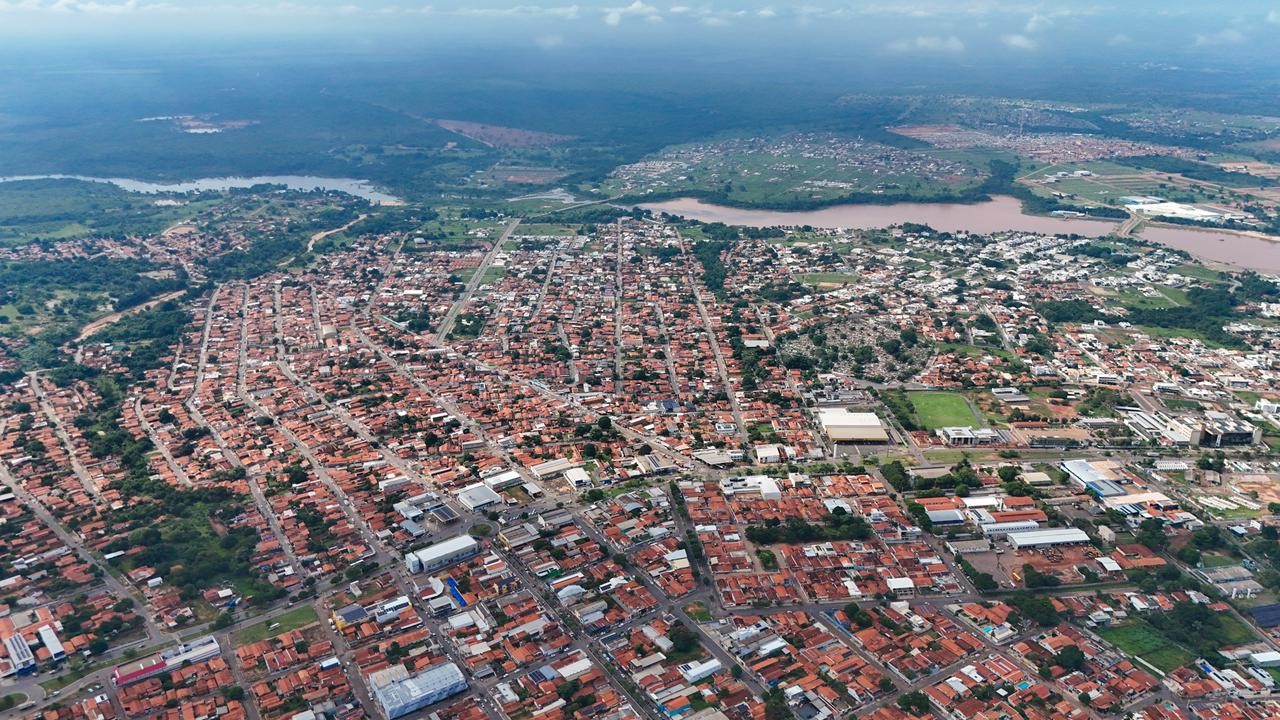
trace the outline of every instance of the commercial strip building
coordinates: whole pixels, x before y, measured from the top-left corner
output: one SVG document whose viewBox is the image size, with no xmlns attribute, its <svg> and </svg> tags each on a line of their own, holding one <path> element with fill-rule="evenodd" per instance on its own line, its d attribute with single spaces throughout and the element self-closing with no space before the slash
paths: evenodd
<svg viewBox="0 0 1280 720">
<path fill-rule="evenodd" d="M 479 552 L 480 547 L 476 539 L 468 535 L 461 535 L 406 554 L 404 559 L 407 569 L 414 573 L 431 572 L 450 565 L 473 556 Z"/>
<path fill-rule="evenodd" d="M 371 674 L 368 678 L 372 693 L 388 719 L 394 719 L 429 706 L 466 690 L 469 685 L 459 666 L 451 662 L 434 666 L 416 675 L 410 676 L 408 670 L 402 665 L 398 664 Z"/>
<path fill-rule="evenodd" d="M 944 427 L 936 430 L 935 434 L 949 446 L 972 446 L 989 445 L 1004 442 L 1003 436 L 998 432 L 989 428 L 955 427 Z"/>
<path fill-rule="evenodd" d="M 121 687 L 191 664 L 202 662 L 220 654 L 220 650 L 216 638 L 210 634 L 140 660 L 116 667 L 112 675 L 113 686 Z"/>
</svg>

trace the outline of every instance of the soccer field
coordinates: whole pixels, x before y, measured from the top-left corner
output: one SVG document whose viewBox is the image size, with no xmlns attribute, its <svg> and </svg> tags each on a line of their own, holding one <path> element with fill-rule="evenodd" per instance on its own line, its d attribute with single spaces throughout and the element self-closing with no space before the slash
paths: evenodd
<svg viewBox="0 0 1280 720">
<path fill-rule="evenodd" d="M 928 391 L 908 393 L 909 399 L 922 426 L 931 431 L 942 427 L 967 426 L 977 426 L 978 422 L 964 397 L 958 393 Z"/>
<path fill-rule="evenodd" d="M 1165 673 L 1190 663 L 1194 658 L 1190 652 L 1168 640 L 1157 631 L 1144 623 L 1135 623 L 1101 628 L 1097 631 L 1100 636 L 1124 652 L 1140 657 Z"/>
</svg>

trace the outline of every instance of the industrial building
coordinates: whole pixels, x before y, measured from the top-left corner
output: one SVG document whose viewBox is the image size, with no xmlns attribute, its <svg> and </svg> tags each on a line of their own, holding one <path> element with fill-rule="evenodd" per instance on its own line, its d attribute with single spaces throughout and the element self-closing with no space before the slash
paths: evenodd
<svg viewBox="0 0 1280 720">
<path fill-rule="evenodd" d="M 682 664 L 677 667 L 687 683 L 694 684 L 720 671 L 723 667 L 721 663 L 718 659 L 712 658 L 705 661 L 696 661 Z"/>
<path fill-rule="evenodd" d="M 932 525 L 938 527 L 961 526 L 967 524 L 967 518 L 965 514 L 957 509 L 939 509 L 935 510 L 927 510 L 926 513 Z"/>
<path fill-rule="evenodd" d="M 56 662 L 66 658 L 66 654 L 65 649 L 54 630 L 51 626 L 45 625 L 40 628 L 37 632 L 39 639 L 50 656 L 51 661 Z"/>
<path fill-rule="evenodd" d="M 1263 433 L 1262 429 L 1218 411 L 1206 411 L 1204 420 L 1192 434 L 1192 444 L 1203 447 L 1247 446 L 1261 443 Z"/>
<path fill-rule="evenodd" d="M 1109 461 L 1070 460 L 1061 463 L 1061 468 L 1068 473 L 1072 480 L 1083 489 L 1092 493 L 1098 497 L 1107 497 L 1124 495 L 1128 492 L 1120 485 L 1124 480 L 1117 463 Z"/>
<path fill-rule="evenodd" d="M 406 554 L 405 559 L 406 566 L 409 571 L 414 573 L 431 572 L 473 556 L 479 552 L 480 547 L 476 539 L 468 535 L 461 535 Z"/>
<path fill-rule="evenodd" d="M 469 510 L 476 512 L 488 507 L 502 503 L 502 497 L 487 485 L 483 483 L 477 483 L 461 489 L 457 493 L 458 501 Z"/>
<path fill-rule="evenodd" d="M 889 443 L 890 438 L 880 418 L 875 413 L 865 413 L 851 412 L 844 408 L 818 408 L 817 418 L 824 432 L 831 441 L 836 443 L 877 444 Z"/>
<path fill-rule="evenodd" d="M 19 633 L 5 638 L 3 643 L 9 660 L 8 667 L 0 665 L 0 678 L 11 674 L 25 674 L 36 671 L 37 663 L 33 653 L 25 639 Z"/>
<path fill-rule="evenodd" d="M 1021 533 L 1029 531 L 1034 531 L 1039 529 L 1039 525 L 1036 521 L 1027 520 L 1021 521 L 1000 522 L 981 525 L 982 532 L 986 537 L 994 539 L 1000 539 L 1005 537 L 1012 533 Z"/>
<path fill-rule="evenodd" d="M 412 677 L 403 665 L 397 664 L 368 676 L 372 693 L 389 720 L 414 712 L 464 691 L 469 685 L 459 666 L 451 662 L 434 666 Z"/>
<path fill-rule="evenodd" d="M 1038 548 L 1062 545 L 1087 543 L 1091 540 L 1084 531 L 1077 528 L 1052 528 L 1020 532 L 1008 532 L 1007 537 L 1010 544 L 1016 549 Z"/>
<path fill-rule="evenodd" d="M 517 470 L 511 469 L 489 475 L 484 478 L 483 483 L 494 491 L 498 491 L 524 483 L 523 477 Z"/>
</svg>

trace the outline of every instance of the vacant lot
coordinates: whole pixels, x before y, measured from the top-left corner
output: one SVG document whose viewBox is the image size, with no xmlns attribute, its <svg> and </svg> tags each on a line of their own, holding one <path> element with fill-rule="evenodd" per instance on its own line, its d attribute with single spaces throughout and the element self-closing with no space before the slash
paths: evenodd
<svg viewBox="0 0 1280 720">
<path fill-rule="evenodd" d="M 925 428 L 931 431 L 942 427 L 965 426 L 974 426 L 977 420 L 964 397 L 957 392 L 910 392 L 908 396 L 920 422 Z"/>
<path fill-rule="evenodd" d="M 815 286 L 847 285 L 855 283 L 859 280 L 858 276 L 846 273 L 832 272 L 825 272 L 821 273 L 811 273 L 802 275 L 798 278 L 803 284 Z"/>
<path fill-rule="evenodd" d="M 1190 663 L 1194 658 L 1190 652 L 1166 639 L 1161 633 L 1144 622 L 1139 621 L 1133 623 L 1098 629 L 1099 635 L 1124 652 L 1141 658 L 1153 666 L 1166 673 Z"/>
<path fill-rule="evenodd" d="M 236 633 L 233 643 L 238 646 L 263 640 L 309 625 L 318 621 L 318 617 L 315 611 L 310 605 L 299 607 L 279 617 L 250 626 Z"/>
</svg>

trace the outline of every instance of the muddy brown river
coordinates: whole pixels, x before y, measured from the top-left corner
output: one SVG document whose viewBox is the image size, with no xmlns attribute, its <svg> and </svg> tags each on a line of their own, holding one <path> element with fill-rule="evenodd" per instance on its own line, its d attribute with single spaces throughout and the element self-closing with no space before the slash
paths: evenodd
<svg viewBox="0 0 1280 720">
<path fill-rule="evenodd" d="M 710 204 L 689 197 L 643 205 L 647 209 L 697 220 L 755 227 L 808 225 L 823 228 L 870 229 L 905 223 L 921 223 L 940 231 L 988 233 L 1016 230 L 1048 234 L 1071 233 L 1088 236 L 1099 236 L 1114 231 L 1118 223 L 1103 220 L 1038 216 L 1023 214 L 1019 200 L 1009 196 L 998 196 L 987 202 L 974 204 L 900 203 L 889 205 L 839 205 L 812 211 L 796 212 L 742 209 Z M 1205 261 L 1268 272 L 1280 272 L 1280 242 L 1236 233 L 1172 226 L 1157 225 L 1144 228 L 1139 234 L 1143 239 L 1185 251 Z"/>
</svg>

